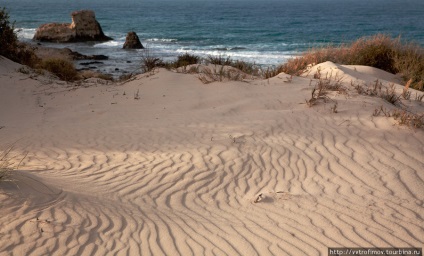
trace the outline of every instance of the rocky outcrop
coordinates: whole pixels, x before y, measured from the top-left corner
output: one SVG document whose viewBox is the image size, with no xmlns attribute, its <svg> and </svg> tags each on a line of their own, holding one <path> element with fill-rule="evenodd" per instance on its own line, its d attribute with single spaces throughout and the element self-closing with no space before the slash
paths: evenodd
<svg viewBox="0 0 424 256">
<path fill-rule="evenodd" d="M 41 25 L 37 30 L 34 36 L 33 40 L 52 42 L 57 42 L 61 43 L 72 42 L 97 41 L 107 41 L 112 39 L 104 34 L 100 25 L 95 18 L 94 12 L 89 10 L 83 10 L 71 13 L 72 19 L 72 24 L 66 23 L 59 24 L 57 23 L 50 23 Z"/>
<path fill-rule="evenodd" d="M 64 59 L 69 61 L 80 60 L 107 60 L 109 56 L 101 55 L 85 55 L 72 50 L 68 48 L 64 48 L 60 49 L 60 48 L 47 47 L 39 45 L 35 46 L 26 44 L 28 45 L 25 47 L 29 47 L 33 50 L 37 57 L 43 60 L 45 59 L 49 59 L 53 58 L 58 59 Z"/>
<path fill-rule="evenodd" d="M 144 49 L 144 48 L 139 39 L 139 38 L 135 32 L 128 32 L 127 37 L 126 35 L 126 40 L 123 46 L 123 49 Z"/>
<path fill-rule="evenodd" d="M 66 50 L 69 56 L 70 56 L 74 59 L 72 60 L 105 60 L 109 59 L 109 57 L 104 55 L 86 55 L 79 53 L 75 51 L 73 51 L 68 48 L 65 48 L 62 50 Z"/>
</svg>

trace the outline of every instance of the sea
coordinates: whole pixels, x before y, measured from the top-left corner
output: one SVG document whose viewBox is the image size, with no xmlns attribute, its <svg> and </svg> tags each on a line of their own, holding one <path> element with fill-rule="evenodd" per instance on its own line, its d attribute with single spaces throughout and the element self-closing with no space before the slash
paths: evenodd
<svg viewBox="0 0 424 256">
<path fill-rule="evenodd" d="M 151 56 L 156 56 L 166 61 L 174 60 L 178 55 L 186 53 L 197 55 L 201 57 L 214 56 L 229 57 L 234 60 L 241 60 L 265 67 L 279 65 L 309 49 L 330 44 L 348 43 L 361 37 L 382 33 L 395 37 L 400 36 L 402 40 L 413 41 L 424 46 L 424 0 L 0 0 L 0 8 L 5 7 L 15 25 L 20 40 L 31 42 L 36 30 L 41 24 L 53 22 L 71 23 L 71 12 L 84 9 L 93 10 L 105 34 L 113 38 L 112 41 L 100 43 L 73 43 L 67 44 L 41 43 L 46 46 L 62 48 L 66 47 L 84 54 L 104 54 L 110 58 L 90 68 L 116 75 L 129 72 L 136 72 L 140 70 L 141 59 L 146 50 L 122 50 L 127 32 L 135 31 Z M 76 63 L 78 67 L 82 67 L 82 61 Z"/>
</svg>

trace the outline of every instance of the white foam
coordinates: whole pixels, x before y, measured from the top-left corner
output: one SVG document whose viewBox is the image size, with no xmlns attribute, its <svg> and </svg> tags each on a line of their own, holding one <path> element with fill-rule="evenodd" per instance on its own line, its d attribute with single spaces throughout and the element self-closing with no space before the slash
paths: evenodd
<svg viewBox="0 0 424 256">
<path fill-rule="evenodd" d="M 152 42 L 174 42 L 178 41 L 177 39 L 173 39 L 161 38 L 150 38 L 145 41 Z"/>
<path fill-rule="evenodd" d="M 245 61 L 251 63 L 255 63 L 259 65 L 277 65 L 287 61 L 290 58 L 296 55 L 298 52 L 283 52 L 285 53 L 274 51 L 266 51 L 262 52 L 256 51 L 239 51 L 241 50 L 233 51 L 209 50 L 203 49 L 205 50 L 189 50 L 180 48 L 176 50 L 177 53 L 182 54 L 187 53 L 203 57 L 212 56 L 218 56 L 229 57 L 234 60 L 238 60 Z"/>
<path fill-rule="evenodd" d="M 111 40 L 113 41 L 108 41 L 103 43 L 95 44 L 94 47 L 99 48 L 115 48 L 122 47 L 124 43 L 121 41 Z"/>
<path fill-rule="evenodd" d="M 36 30 L 35 28 L 16 28 L 15 31 L 16 32 L 19 39 L 32 39 L 34 37 Z"/>
</svg>

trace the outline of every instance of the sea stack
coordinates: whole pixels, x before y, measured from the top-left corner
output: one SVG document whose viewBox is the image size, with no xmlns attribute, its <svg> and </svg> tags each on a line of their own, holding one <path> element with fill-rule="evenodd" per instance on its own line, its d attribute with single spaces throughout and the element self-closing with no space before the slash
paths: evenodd
<svg viewBox="0 0 424 256">
<path fill-rule="evenodd" d="M 139 38 L 135 32 L 128 32 L 127 37 L 126 35 L 126 40 L 123 46 L 123 49 L 144 49 L 144 48 L 139 39 Z"/>
<path fill-rule="evenodd" d="M 34 40 L 50 42 L 56 42 L 61 43 L 74 42 L 97 41 L 107 41 L 112 39 L 104 34 L 100 25 L 96 19 L 93 11 L 89 10 L 83 10 L 77 11 L 71 13 L 72 19 L 72 24 L 66 23 L 50 23 L 41 25 L 37 30 L 34 36 Z"/>
</svg>

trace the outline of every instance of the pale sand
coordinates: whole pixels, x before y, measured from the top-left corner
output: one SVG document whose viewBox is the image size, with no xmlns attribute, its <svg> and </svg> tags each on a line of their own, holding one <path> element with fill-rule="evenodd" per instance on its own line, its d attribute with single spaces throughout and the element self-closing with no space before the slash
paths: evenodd
<svg viewBox="0 0 424 256">
<path fill-rule="evenodd" d="M 0 146 L 2 151 L 13 145 L 11 156 L 16 163 L 26 155 L 18 170 L 13 173 L 14 182 L 0 183 L 0 255 L 327 255 L 327 247 L 424 247 L 424 200 L 424 132 L 399 125 L 392 118 L 372 116 L 374 110 L 382 105 L 389 109 L 394 107 L 379 98 L 359 95 L 352 89 L 345 94 L 330 93 L 329 97 L 338 102 L 338 113 L 332 113 L 333 102 L 319 103 L 309 109 L 304 102 L 311 94 L 310 78 L 294 77 L 290 83 L 285 73 L 268 80 L 202 84 L 196 75 L 174 73 L 163 69 L 152 75 L 140 75 L 128 83 L 115 85 L 96 83 L 85 83 L 78 88 L 55 80 L 14 72 L 20 66 L 2 58 L 0 62 L 0 127 Z M 349 88 L 351 79 L 371 83 L 378 77 L 388 82 L 397 80 L 395 76 L 373 68 L 344 66 L 324 62 L 319 68 L 339 71 Z M 415 112 L 424 113 L 424 103 L 403 101 Z M 140 100 L 133 99 L 138 90 Z"/>
</svg>

